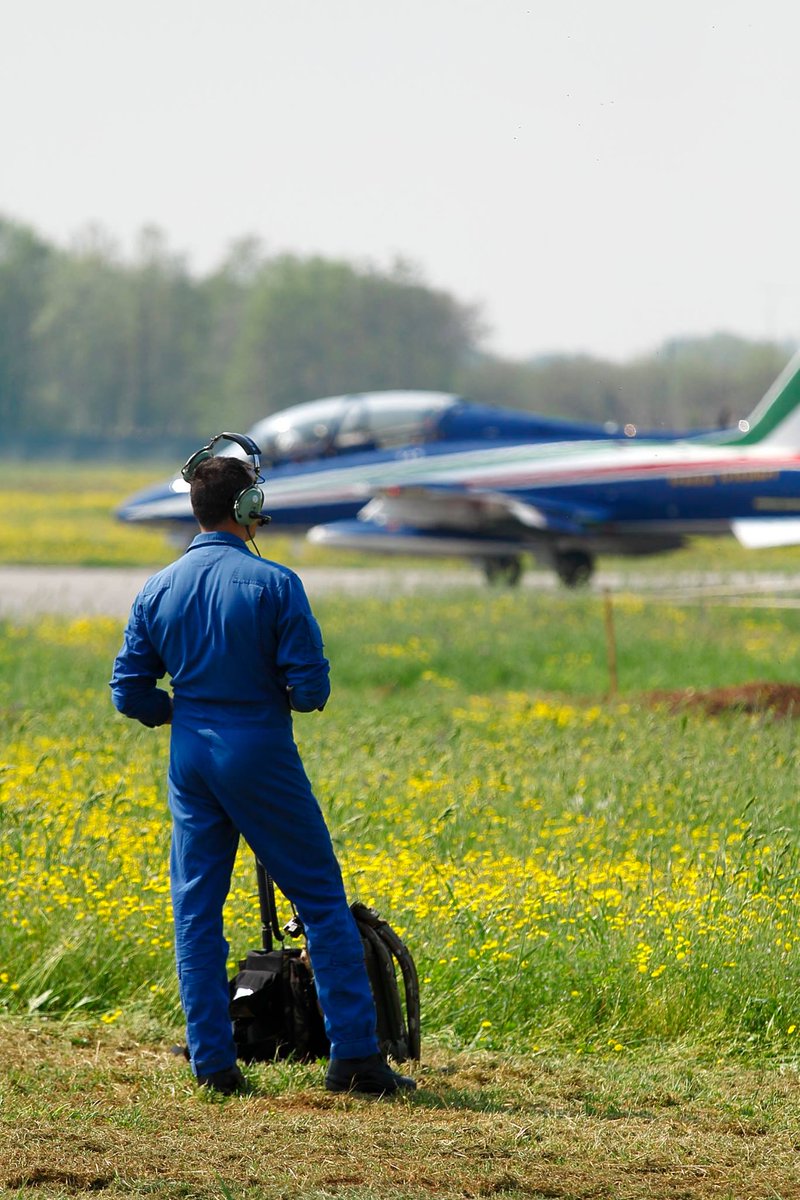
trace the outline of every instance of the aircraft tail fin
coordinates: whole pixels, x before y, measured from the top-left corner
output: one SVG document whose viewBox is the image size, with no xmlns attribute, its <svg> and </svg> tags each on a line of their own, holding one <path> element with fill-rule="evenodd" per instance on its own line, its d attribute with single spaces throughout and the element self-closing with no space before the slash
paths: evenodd
<svg viewBox="0 0 800 1200">
<path fill-rule="evenodd" d="M 800 351 L 794 356 L 766 393 L 747 420 L 739 423 L 739 430 L 724 439 L 727 444 L 745 445 L 764 444 L 800 449 Z"/>
</svg>

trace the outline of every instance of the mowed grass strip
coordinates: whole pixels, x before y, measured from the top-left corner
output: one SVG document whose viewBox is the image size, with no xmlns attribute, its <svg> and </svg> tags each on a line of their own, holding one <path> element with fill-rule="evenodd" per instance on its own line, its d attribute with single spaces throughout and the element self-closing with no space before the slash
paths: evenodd
<svg viewBox="0 0 800 1200">
<path fill-rule="evenodd" d="M 797 1155 L 800 1094 L 796 1065 L 770 1071 L 729 1062 L 699 1061 L 683 1046 L 655 1056 L 587 1062 L 568 1054 L 535 1057 L 430 1051 L 416 1073 L 420 1089 L 411 1097 L 387 1101 L 331 1096 L 321 1088 L 322 1065 L 263 1064 L 246 1068 L 254 1094 L 234 1099 L 211 1098 L 193 1087 L 187 1069 L 164 1049 L 123 1033 L 70 1024 L 0 1020 L 0 1051 L 5 1066 L 0 1079 L 0 1187 L 4 1196 L 53 1199 L 84 1194 L 262 1200 L 297 1197 L 369 1200 L 373 1198 L 554 1197 L 594 1200 L 791 1198 L 800 1195 Z"/>
</svg>

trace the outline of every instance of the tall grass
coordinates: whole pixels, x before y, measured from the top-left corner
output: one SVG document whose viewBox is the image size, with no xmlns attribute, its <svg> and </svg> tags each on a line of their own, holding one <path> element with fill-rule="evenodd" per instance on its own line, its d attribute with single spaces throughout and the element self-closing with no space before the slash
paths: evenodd
<svg viewBox="0 0 800 1200">
<path fill-rule="evenodd" d="M 711 720 L 697 713 L 673 714 L 649 703 L 650 689 L 717 686 L 757 679 L 793 680 L 800 641 L 800 615 L 616 601 L 621 695 L 609 702 L 602 608 L 597 598 L 456 592 L 430 599 L 358 600 L 328 597 L 316 604 L 333 664 L 334 694 L 326 713 L 296 720 L 305 759 L 333 831 L 351 894 L 374 903 L 406 936 L 421 969 L 425 1036 L 453 1046 L 525 1049 L 562 1044 L 585 1052 L 620 1051 L 654 1037 L 786 1054 L 800 1035 L 800 973 L 797 966 L 798 834 L 795 816 L 799 759 L 793 722 L 734 712 Z M 0 634 L 0 1006 L 12 1012 L 89 1010 L 111 1024 L 135 1012 L 159 1020 L 176 1020 L 167 875 L 168 822 L 164 795 L 169 733 L 145 730 L 113 714 L 105 686 L 122 627 L 111 620 L 50 621 L 29 627 L 5 624 Z M 258 925 L 251 856 L 241 853 L 227 915 L 233 960 L 256 941 Z"/>
</svg>

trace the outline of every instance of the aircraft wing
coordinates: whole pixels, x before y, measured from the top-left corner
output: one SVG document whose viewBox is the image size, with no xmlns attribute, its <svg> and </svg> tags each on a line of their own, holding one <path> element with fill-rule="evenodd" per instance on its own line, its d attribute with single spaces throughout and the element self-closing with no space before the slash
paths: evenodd
<svg viewBox="0 0 800 1200">
<path fill-rule="evenodd" d="M 483 543 L 502 542 L 504 554 L 526 542 L 554 536 L 580 537 L 610 517 L 603 509 L 555 503 L 549 498 L 540 502 L 515 498 L 512 494 L 433 485 L 426 486 L 392 487 L 380 490 L 359 513 L 357 520 L 318 526 L 310 531 L 309 539 L 318 544 L 366 544 L 368 539 L 375 546 L 383 539 L 387 542 L 410 541 L 415 538 L 432 543 L 434 534 L 455 539 L 473 539 Z"/>
<path fill-rule="evenodd" d="M 426 529 L 439 528 L 456 530 L 489 532 L 517 525 L 520 533 L 526 530 L 555 534 L 579 536 L 609 518 L 609 514 L 601 508 L 555 502 L 551 499 L 518 499 L 511 493 L 455 487 L 451 485 L 393 487 L 380 490 L 358 514 L 359 519 L 388 527 L 400 525 Z"/>
</svg>

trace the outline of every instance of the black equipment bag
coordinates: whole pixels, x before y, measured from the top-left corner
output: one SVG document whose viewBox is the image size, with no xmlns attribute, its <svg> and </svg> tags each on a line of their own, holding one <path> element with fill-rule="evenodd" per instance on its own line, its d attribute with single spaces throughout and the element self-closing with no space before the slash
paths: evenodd
<svg viewBox="0 0 800 1200">
<path fill-rule="evenodd" d="M 292 1056 L 306 1061 L 328 1056 L 330 1048 L 315 990 L 312 965 L 305 949 L 284 946 L 284 933 L 297 938 L 305 932 L 297 915 L 282 929 L 279 924 L 273 882 L 260 861 L 256 860 L 263 949 L 249 952 L 239 964 L 239 972 L 230 980 L 231 1012 L 238 1057 L 244 1061 L 268 1061 Z M 420 1057 L 420 1011 L 418 977 L 412 956 L 393 928 L 372 909 L 357 901 L 350 906 L 363 942 L 368 974 L 376 1006 L 379 1044 L 383 1054 L 399 1062 Z M 398 984 L 398 968 L 403 986 L 404 1005 Z M 280 943 L 274 949 L 273 937 Z"/>
</svg>

